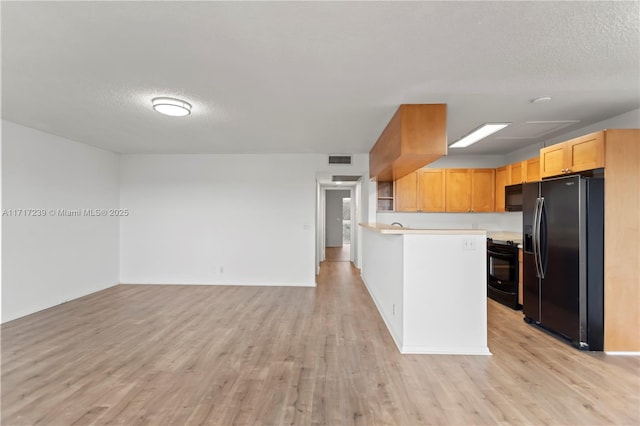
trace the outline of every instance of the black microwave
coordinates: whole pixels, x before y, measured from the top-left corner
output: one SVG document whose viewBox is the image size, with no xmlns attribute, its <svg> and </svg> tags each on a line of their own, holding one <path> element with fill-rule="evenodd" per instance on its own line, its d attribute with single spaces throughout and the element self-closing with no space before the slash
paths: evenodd
<svg viewBox="0 0 640 426">
<path fill-rule="evenodd" d="M 523 185 L 521 184 L 505 186 L 505 211 L 522 211 L 523 197 L 522 189 Z"/>
</svg>

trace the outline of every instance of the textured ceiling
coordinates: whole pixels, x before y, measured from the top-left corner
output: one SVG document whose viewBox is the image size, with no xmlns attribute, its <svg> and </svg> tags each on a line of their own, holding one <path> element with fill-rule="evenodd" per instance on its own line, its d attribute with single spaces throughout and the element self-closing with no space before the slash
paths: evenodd
<svg viewBox="0 0 640 426">
<path fill-rule="evenodd" d="M 484 122 L 514 122 L 513 126 L 476 145 L 450 154 L 504 154 L 551 137 L 640 107 L 640 2 L 134 2 L 2 2 L 2 118 L 75 140 L 121 153 L 367 153 L 400 103 L 448 103 L 448 141 L 453 142 Z M 155 96 L 177 96 L 193 103 L 193 115 L 183 118 L 165 117 L 151 110 L 150 99 Z M 528 101 L 539 96 L 553 96 L 551 103 L 533 104 Z M 525 121 L 575 120 L 555 126 Z"/>
</svg>

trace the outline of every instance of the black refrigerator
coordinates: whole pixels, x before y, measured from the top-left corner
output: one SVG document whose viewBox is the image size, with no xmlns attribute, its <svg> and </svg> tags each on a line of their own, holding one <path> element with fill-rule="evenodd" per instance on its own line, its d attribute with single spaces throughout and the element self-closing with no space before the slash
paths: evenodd
<svg viewBox="0 0 640 426">
<path fill-rule="evenodd" d="M 563 336 L 579 349 L 603 351 L 604 326 L 603 305 L 603 276 L 604 204 L 604 178 L 589 178 L 576 175 L 523 184 L 523 311 L 526 322 L 535 324 Z"/>
</svg>

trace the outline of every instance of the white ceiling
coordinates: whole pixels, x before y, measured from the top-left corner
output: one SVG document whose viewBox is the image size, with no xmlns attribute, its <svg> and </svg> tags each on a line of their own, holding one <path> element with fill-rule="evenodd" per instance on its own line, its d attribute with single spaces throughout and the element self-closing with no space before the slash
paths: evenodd
<svg viewBox="0 0 640 426">
<path fill-rule="evenodd" d="M 84 143 L 124 153 L 367 153 L 400 103 L 448 103 L 448 141 L 453 142 L 484 122 L 514 122 L 511 127 L 465 150 L 450 150 L 450 154 L 502 154 L 640 107 L 640 2 L 496 2 L 2 2 L 2 116 L 6 119 Z M 176 96 L 193 103 L 193 115 L 182 118 L 165 117 L 151 110 L 150 99 L 155 96 Z M 557 125 L 525 123 L 525 121 L 580 120 Z M 531 104 L 531 98 L 553 96 L 551 103 Z"/>
</svg>

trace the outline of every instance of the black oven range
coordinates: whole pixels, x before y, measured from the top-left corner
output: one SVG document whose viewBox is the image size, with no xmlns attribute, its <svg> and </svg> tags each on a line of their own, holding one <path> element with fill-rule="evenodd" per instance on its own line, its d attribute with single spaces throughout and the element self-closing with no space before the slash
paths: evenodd
<svg viewBox="0 0 640 426">
<path fill-rule="evenodd" d="M 497 241 L 487 237 L 487 296 L 513 309 L 521 309 L 522 307 L 519 303 L 518 293 L 519 289 L 518 283 L 519 275 L 518 248 L 517 244 L 512 241 Z"/>
</svg>

